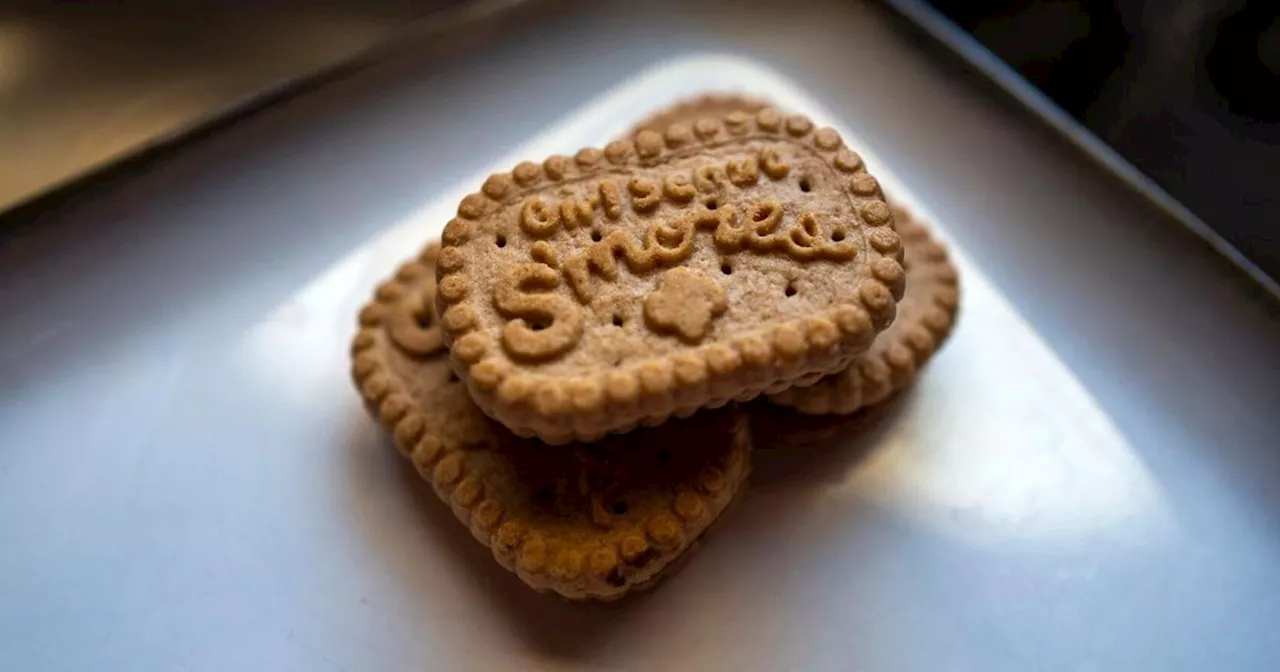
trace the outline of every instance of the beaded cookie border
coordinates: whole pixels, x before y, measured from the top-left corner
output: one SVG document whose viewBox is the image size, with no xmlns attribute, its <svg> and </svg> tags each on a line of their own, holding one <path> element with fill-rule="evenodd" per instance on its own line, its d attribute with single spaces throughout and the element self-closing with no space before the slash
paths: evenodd
<svg viewBox="0 0 1280 672">
<path fill-rule="evenodd" d="M 490 548 L 497 562 L 536 590 L 554 592 L 570 599 L 612 600 L 630 592 L 646 589 L 680 565 L 679 561 L 721 518 L 746 485 L 752 443 L 749 420 L 742 410 L 733 410 L 732 445 L 720 463 L 709 465 L 699 474 L 696 485 L 672 494 L 669 511 L 638 521 L 611 546 L 596 540 L 581 548 L 561 548 L 552 556 L 546 540 L 523 521 L 511 519 L 499 490 L 468 469 L 466 449 L 446 433 L 433 429 L 433 421 L 416 407 L 402 380 L 395 376 L 378 349 L 396 347 L 391 334 L 405 299 L 416 290 L 412 283 L 428 281 L 438 257 L 438 246 L 427 246 L 416 258 L 401 265 L 390 279 L 378 285 L 371 300 L 359 311 L 359 327 L 350 344 L 352 379 L 369 412 L 392 438 L 395 446 L 478 541 Z M 426 356 L 437 347 L 414 348 L 418 356 Z"/>
<path fill-rule="evenodd" d="M 723 116 L 734 110 L 750 115 L 756 114 L 761 110 L 775 106 L 766 99 L 749 95 L 726 92 L 707 92 L 683 99 L 655 111 L 639 122 L 633 125 L 623 138 L 632 138 L 643 130 L 650 130 L 661 133 L 672 124 L 679 123 L 681 119 L 709 116 Z M 726 110 L 720 112 L 708 111 L 708 108 Z"/>
<path fill-rule="evenodd" d="M 437 267 L 437 308 L 456 372 L 466 383 L 480 409 L 522 437 L 536 436 L 550 444 L 597 440 L 609 433 L 627 431 L 641 424 L 659 424 L 670 417 L 786 389 L 801 377 L 833 373 L 847 367 L 894 318 L 896 302 L 903 292 L 902 246 L 893 226 L 893 216 L 877 180 L 866 172 L 861 156 L 846 147 L 835 129 L 818 127 L 805 115 L 785 115 L 771 107 L 752 115 L 739 112 L 670 127 L 664 134 L 645 130 L 633 140 L 614 140 L 603 149 L 583 148 L 574 157 L 552 156 L 540 164 L 524 161 L 510 172 L 490 175 L 479 192 L 466 196 L 445 228 Z M 866 276 L 858 283 L 858 302 L 839 305 L 819 314 L 777 324 L 751 334 L 711 343 L 671 357 L 652 358 L 623 368 L 608 369 L 568 379 L 518 371 L 489 335 L 477 330 L 478 317 L 465 283 L 459 276 L 468 262 L 460 247 L 471 239 L 471 224 L 527 192 L 555 182 L 657 163 L 674 152 L 731 143 L 749 134 L 807 144 L 839 175 L 848 175 L 846 194 L 867 200 L 852 203 L 866 228 Z"/>
<path fill-rule="evenodd" d="M 770 401 L 812 415 L 853 413 L 863 408 L 880 403 L 909 386 L 953 331 L 959 308 L 959 274 L 944 244 L 933 235 L 927 225 L 918 221 L 903 206 L 894 205 L 897 229 L 904 242 L 908 255 L 923 267 L 919 270 L 907 267 L 909 291 L 925 291 L 919 312 L 901 310 L 895 323 L 878 337 L 866 354 L 858 359 L 845 371 L 826 376 L 807 386 L 797 386 L 768 396 Z"/>
</svg>

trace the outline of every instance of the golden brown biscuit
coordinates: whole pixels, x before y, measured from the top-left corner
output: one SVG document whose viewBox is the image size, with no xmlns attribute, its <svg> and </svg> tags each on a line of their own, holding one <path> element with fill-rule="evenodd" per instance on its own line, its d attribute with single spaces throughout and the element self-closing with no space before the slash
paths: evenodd
<svg viewBox="0 0 1280 672">
<path fill-rule="evenodd" d="M 958 272 L 950 260 L 945 246 L 932 235 L 926 225 L 919 222 L 904 208 L 895 205 L 897 230 L 904 244 L 907 289 L 897 308 L 897 317 L 891 326 L 877 337 L 870 350 L 846 370 L 823 378 L 810 386 L 797 386 L 769 396 L 771 401 L 811 414 L 848 414 L 867 406 L 879 403 L 908 386 L 950 334 L 954 325 L 959 303 Z"/>
<path fill-rule="evenodd" d="M 746 417 L 733 407 L 699 413 L 687 419 L 585 445 L 550 447 L 538 441 L 518 438 L 480 412 L 450 368 L 433 309 L 438 246 L 432 245 L 378 288 L 374 299 L 359 312 L 360 328 L 352 343 L 352 376 L 370 411 L 394 438 L 394 442 L 478 540 L 491 548 L 497 561 L 535 589 L 553 591 L 571 599 L 611 599 L 657 580 L 716 521 L 746 483 L 751 438 Z"/>
<path fill-rule="evenodd" d="M 482 410 L 522 436 L 537 436 L 550 443 L 597 439 L 615 432 L 790 387 L 795 381 L 844 369 L 892 319 L 904 283 L 900 243 L 878 184 L 832 128 L 816 128 L 808 118 L 765 109 L 752 116 L 740 113 L 638 134 L 635 139 L 515 167 L 511 173 L 491 175 L 479 192 L 466 197 L 444 231 L 439 263 L 437 306 L 454 367 Z"/>
<path fill-rule="evenodd" d="M 641 131 L 648 130 L 664 134 L 671 125 L 679 123 L 691 126 L 704 117 L 721 118 L 733 113 L 753 115 L 770 105 L 760 98 L 730 93 L 706 93 L 700 95 L 684 99 L 662 109 L 635 125 L 627 136 L 632 138 Z"/>
<path fill-rule="evenodd" d="M 898 308 L 897 322 L 877 338 L 871 350 L 845 373 L 829 376 L 818 385 L 807 388 L 794 388 L 771 396 L 774 401 L 793 406 L 812 414 L 853 412 L 864 406 L 877 403 L 910 384 L 917 370 L 922 367 L 950 333 L 958 301 L 955 269 L 948 260 L 945 250 L 929 233 L 927 227 L 917 221 L 902 207 L 893 205 L 898 232 L 907 244 L 906 259 L 908 290 Z M 691 123 L 708 114 L 754 113 L 766 106 L 761 100 L 732 94 L 706 94 L 686 99 L 659 111 L 636 125 L 633 134 L 642 130 L 664 132 L 673 123 Z M 776 425 L 790 427 L 792 439 L 834 435 L 848 424 L 841 421 L 819 422 L 815 420 L 799 421 L 786 414 L 778 414 Z M 911 243 L 919 240 L 920 249 L 913 255 Z"/>
<path fill-rule="evenodd" d="M 873 449 L 880 443 L 881 435 L 890 429 L 899 411 L 898 398 L 891 398 L 882 403 L 867 407 L 851 414 L 805 414 L 793 408 L 772 403 L 764 397 L 743 406 L 751 419 L 753 450 L 753 469 L 757 464 L 755 457 L 761 456 L 761 451 L 796 448 L 837 449 L 850 452 L 845 456 L 853 457 Z"/>
</svg>

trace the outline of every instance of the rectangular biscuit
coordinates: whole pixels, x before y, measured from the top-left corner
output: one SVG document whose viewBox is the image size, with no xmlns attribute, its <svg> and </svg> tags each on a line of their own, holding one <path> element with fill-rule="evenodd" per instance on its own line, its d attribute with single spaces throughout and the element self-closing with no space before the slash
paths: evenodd
<svg viewBox="0 0 1280 672">
<path fill-rule="evenodd" d="M 590 148 L 490 176 L 480 191 L 466 197 L 445 229 L 439 260 L 437 306 L 455 369 L 482 410 L 522 436 L 536 436 L 549 443 L 596 440 L 608 434 L 789 387 L 796 380 L 846 367 L 892 319 L 904 286 L 900 244 L 878 183 L 832 128 L 816 129 L 808 118 L 765 109 L 752 116 L 739 112 L 609 143 L 603 151 Z"/>
</svg>

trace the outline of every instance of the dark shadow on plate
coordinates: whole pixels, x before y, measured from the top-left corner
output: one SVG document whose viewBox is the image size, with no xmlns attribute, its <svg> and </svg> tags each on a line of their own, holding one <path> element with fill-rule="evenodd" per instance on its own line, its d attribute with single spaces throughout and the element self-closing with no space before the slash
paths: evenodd
<svg viewBox="0 0 1280 672">
<path fill-rule="evenodd" d="M 405 575 L 398 582 L 414 601 L 439 599 L 420 575 L 422 569 L 404 560 L 406 549 L 437 549 L 450 580 L 467 582 L 466 598 L 484 601 L 487 610 L 510 622 L 512 634 L 542 656 L 578 662 L 591 661 L 599 650 L 610 645 L 649 609 L 652 590 L 629 595 L 613 603 L 571 602 L 557 596 L 535 592 L 495 562 L 490 550 L 475 540 L 407 459 L 398 455 L 389 438 L 363 413 L 358 421 L 366 426 L 352 428 L 346 456 L 352 463 L 348 472 L 366 488 L 371 483 L 385 485 L 388 500 L 383 505 L 411 511 L 423 523 L 398 529 L 362 529 L 372 547 L 385 548 L 385 570 Z M 840 480 L 872 450 L 899 413 L 900 397 L 884 405 L 850 416 L 817 417 L 804 415 L 760 401 L 744 406 L 758 435 L 750 485 L 743 500 L 759 495 L 797 500 L 783 491 L 818 493 L 824 483 Z M 704 543 L 715 543 L 716 532 L 750 510 L 750 502 L 739 501 L 722 515 L 698 544 L 677 562 L 694 561 Z M 663 589 L 666 578 L 653 587 Z"/>
<path fill-rule="evenodd" d="M 814 487 L 844 479 L 848 472 L 871 453 L 900 416 L 905 402 L 911 394 L 909 390 L 883 403 L 850 415 L 808 415 L 759 399 L 745 406 L 751 418 L 756 450 L 753 454 L 751 490 L 767 490 L 783 487 L 791 489 Z"/>
<path fill-rule="evenodd" d="M 415 573 L 416 568 L 396 558 L 398 544 L 440 552 L 450 578 L 468 583 L 470 598 L 485 601 L 490 612 L 504 616 L 512 625 L 512 633 L 541 655 L 571 661 L 590 661 L 597 648 L 607 646 L 648 603 L 650 591 L 629 595 L 616 602 L 571 602 L 556 595 L 534 592 L 496 562 L 490 550 L 476 540 L 408 460 L 399 455 L 388 437 L 365 415 L 360 420 L 370 426 L 352 429 L 346 457 L 352 462 L 350 471 L 356 479 L 377 478 L 386 483 L 388 505 L 410 510 L 423 524 L 379 534 L 376 529 L 363 530 L 371 547 L 387 548 L 385 570 L 405 574 L 398 583 L 407 591 L 421 591 L 411 599 L 427 601 L 438 599 Z M 426 539 L 414 540 L 414 535 L 426 535 Z M 663 578 L 654 588 L 662 588 Z"/>
</svg>

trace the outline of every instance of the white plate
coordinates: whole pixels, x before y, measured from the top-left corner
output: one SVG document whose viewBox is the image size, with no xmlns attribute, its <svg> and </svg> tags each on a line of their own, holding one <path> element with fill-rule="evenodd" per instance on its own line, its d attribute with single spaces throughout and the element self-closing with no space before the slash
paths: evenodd
<svg viewBox="0 0 1280 672">
<path fill-rule="evenodd" d="M 462 197 L 488 175 L 523 160 L 605 143 L 646 111 L 700 90 L 733 88 L 760 94 L 839 129 L 889 191 L 946 235 L 945 213 L 932 213 L 842 121 L 781 76 L 744 59 L 708 56 L 672 61 L 618 85 L 332 266 L 255 325 L 227 354 L 210 354 L 219 373 L 198 383 L 207 393 L 176 404 L 152 385 L 147 398 L 188 430 L 182 437 L 143 431 L 135 460 L 102 465 L 105 471 L 70 474 L 71 486 L 111 477 L 134 485 L 104 494 L 134 523 L 95 539 L 94 505 L 81 502 L 83 527 L 65 532 L 68 554 L 85 544 L 100 565 L 86 570 L 69 554 L 50 575 L 76 577 L 85 585 L 59 585 L 49 608 L 77 614 L 68 621 L 99 660 L 206 669 L 390 670 L 517 669 L 994 669 L 994 660 L 1031 670 L 1044 646 L 1075 646 L 1040 630 L 1061 626 L 1080 634 L 1098 627 L 1064 611 L 1062 624 L 1023 621 L 1024 604 L 1070 590 L 1079 612 L 1104 611 L 1111 595 L 1089 585 L 1100 564 L 1166 545 L 1178 536 L 1143 465 L 1087 392 L 961 250 L 956 250 L 964 288 L 959 328 L 916 387 L 874 433 L 826 450 L 759 455 L 751 490 L 688 567 L 653 593 L 607 606 L 580 606 L 533 593 L 496 565 L 394 451 L 364 412 L 349 381 L 347 353 L 356 311 L 378 281 L 441 229 Z M 1088 668 L 1088 653 L 1069 649 L 1054 656 Z M 77 612 L 77 593 L 98 591 L 88 613 Z M 188 353 L 172 353 L 174 377 L 180 377 Z M 88 422 L 110 423 L 110 404 Z"/>
</svg>

